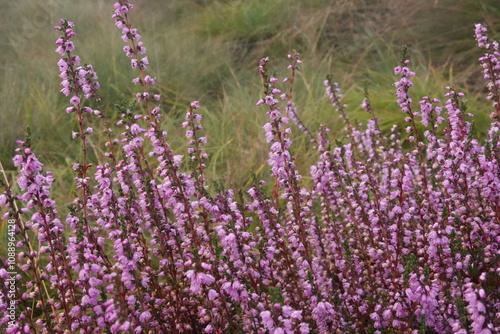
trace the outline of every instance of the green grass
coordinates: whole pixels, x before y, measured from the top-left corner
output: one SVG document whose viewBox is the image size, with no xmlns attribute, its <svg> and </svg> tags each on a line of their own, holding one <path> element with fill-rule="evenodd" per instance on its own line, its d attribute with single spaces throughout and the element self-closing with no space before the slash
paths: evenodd
<svg viewBox="0 0 500 334">
<path fill-rule="evenodd" d="M 214 179 L 223 178 L 227 186 L 238 188 L 246 185 L 252 171 L 265 178 L 267 148 L 261 127 L 266 120 L 265 113 L 254 105 L 262 93 L 257 68 L 259 59 L 264 56 L 272 57 L 271 67 L 282 77 L 286 74 L 286 55 L 292 48 L 301 52 L 304 65 L 297 79 L 295 98 L 302 120 L 313 131 L 325 123 L 338 134 L 343 128 L 324 93 L 323 81 L 327 73 L 332 73 L 343 89 L 352 118 L 363 122 L 367 117 L 359 106 L 363 96 L 363 80 L 367 80 L 375 112 L 381 117 L 383 129 L 388 129 L 392 123 L 404 124 L 394 99 L 392 68 L 398 64 L 400 44 L 409 44 L 413 67 L 417 74 L 412 95 L 416 105 L 422 95 L 441 97 L 444 85 L 455 84 L 466 92 L 470 111 L 478 115 L 478 130 L 485 131 L 490 106 L 483 98 L 485 91 L 476 60 L 481 54 L 473 38 L 473 22 L 487 22 L 493 37 L 499 30 L 500 6 L 496 0 L 480 1 L 424 0 L 408 6 L 406 2 L 368 1 L 333 1 L 265 0 L 179 0 L 170 2 L 152 1 L 137 4 L 131 16 L 148 49 L 152 74 L 156 76 L 163 99 L 164 124 L 173 146 L 181 153 L 186 144 L 180 125 L 189 101 L 200 100 L 203 106 L 204 128 L 209 139 L 207 150 L 211 157 L 208 173 Z M 79 157 L 79 143 L 69 138 L 76 126 L 73 117 L 65 113 L 66 99 L 60 94 L 54 42 L 58 35 L 52 28 L 61 16 L 76 21 L 76 52 L 85 62 L 93 64 L 100 78 L 106 116 L 114 118 L 113 106 L 123 96 L 131 100 L 134 89 L 130 82 L 134 75 L 122 50 L 123 44 L 111 18 L 112 6 L 105 1 L 67 2 L 52 0 L 27 0 L 20 2 L 0 0 L 2 6 L 0 32 L 0 93 L 0 159 L 9 170 L 14 168 L 10 162 L 17 139 L 22 139 L 26 126 L 32 129 L 33 148 L 48 168 L 56 171 L 60 185 L 57 195 L 66 205 L 73 186 L 71 164 Z M 308 174 L 307 167 L 315 157 L 308 138 L 295 130 L 293 151 L 299 158 L 297 162 L 302 174 Z M 91 156 L 103 146 L 103 136 L 92 136 Z"/>
</svg>

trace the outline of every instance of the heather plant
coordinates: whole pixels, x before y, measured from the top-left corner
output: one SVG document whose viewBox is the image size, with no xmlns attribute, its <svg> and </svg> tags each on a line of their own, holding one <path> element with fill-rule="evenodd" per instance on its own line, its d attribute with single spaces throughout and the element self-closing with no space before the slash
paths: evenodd
<svg viewBox="0 0 500 334">
<path fill-rule="evenodd" d="M 13 163 L 19 170 L 16 190 L 5 177 L 0 203 L 9 209 L 3 218 L 9 221 L 8 257 L 1 260 L 0 323 L 7 333 L 380 333 L 500 333 L 500 143 L 500 73 L 498 42 L 488 40 L 486 26 L 476 25 L 476 41 L 485 54 L 479 59 L 493 109 L 487 140 L 478 142 L 462 94 L 455 86 L 446 87 L 443 104 L 438 97 L 422 97 L 417 105 L 411 98 L 413 72 L 404 48 L 400 65 L 395 68 L 396 101 L 408 126 L 383 133 L 367 91 L 361 106 L 371 118 L 364 126 L 350 120 L 339 84 L 329 76 L 325 82 L 327 96 L 345 124 L 345 136 L 331 139 L 326 125 L 315 131 L 302 120 L 293 85 L 302 62 L 297 51 L 289 54 L 288 76 L 279 79 L 269 68 L 269 57 L 259 62 L 264 94 L 255 104 L 268 116 L 263 128 L 269 151 L 270 183 L 255 176 L 249 189 L 239 193 L 205 177 L 209 160 L 199 101 L 189 105 L 181 125 L 187 139 L 186 152 L 176 152 L 159 121 L 163 115 L 156 80 L 148 70 L 149 60 L 139 32 L 130 22 L 128 0 L 115 2 L 113 18 L 126 44 L 123 49 L 137 75 L 131 80 L 137 88 L 134 101 L 118 103 L 119 119 L 112 122 L 99 94 L 100 87 L 95 69 L 74 54 L 74 22 L 62 19 L 56 29 L 61 35 L 56 41 L 62 92 L 68 99 L 67 113 L 76 119 L 77 129 L 71 136 L 81 144 L 80 159 L 74 163 L 76 195 L 64 218 L 52 196 L 53 175 L 37 158 L 28 140 L 20 141 Z M 316 148 L 318 160 L 310 166 L 309 183 L 296 167 L 292 129 L 302 131 Z M 102 156 L 95 159 L 89 156 L 89 139 L 100 131 L 107 141 Z"/>
</svg>

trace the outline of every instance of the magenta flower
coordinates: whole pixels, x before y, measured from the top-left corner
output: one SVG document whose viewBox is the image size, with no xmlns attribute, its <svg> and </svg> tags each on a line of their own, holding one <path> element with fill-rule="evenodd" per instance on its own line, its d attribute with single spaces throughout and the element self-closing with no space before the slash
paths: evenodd
<svg viewBox="0 0 500 334">
<path fill-rule="evenodd" d="M 80 99 L 79 97 L 75 95 L 76 96 L 74 96 L 70 99 L 70 103 L 74 105 L 76 105 L 80 104 Z"/>
<path fill-rule="evenodd" d="M 5 206 L 7 203 L 7 196 L 5 194 L 1 194 L 0 197 L 0 206 Z"/>
</svg>

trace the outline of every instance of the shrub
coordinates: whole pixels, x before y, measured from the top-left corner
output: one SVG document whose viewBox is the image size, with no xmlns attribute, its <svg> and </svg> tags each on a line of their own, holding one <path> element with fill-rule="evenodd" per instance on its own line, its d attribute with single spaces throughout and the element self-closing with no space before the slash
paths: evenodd
<svg viewBox="0 0 500 334">
<path fill-rule="evenodd" d="M 395 73 L 400 78 L 395 84 L 397 102 L 408 123 L 404 136 L 395 127 L 389 135 L 382 134 L 368 95 L 361 105 L 372 117 L 364 127 L 349 120 L 338 84 L 329 77 L 325 82 L 327 94 L 346 124 L 346 136 L 330 143 L 327 128 L 322 126 L 315 137 L 300 120 L 293 99 L 293 82 L 301 63 L 298 52 L 290 53 L 289 76 L 281 81 L 269 73 L 267 57 L 259 62 L 265 96 L 256 103 L 266 110 L 269 120 L 263 127 L 270 151 L 268 163 L 273 184 L 256 179 L 246 193 L 237 194 L 216 181 L 212 186 L 203 174 L 208 162 L 198 100 L 189 105 L 183 125 L 188 142 L 186 154 L 175 154 L 160 126 L 160 95 L 155 92 L 155 79 L 147 73 L 148 60 L 137 30 L 131 26 L 128 13 L 133 6 L 126 0 L 115 3 L 114 20 L 128 45 L 123 48 L 139 76 L 132 80 L 139 88 L 133 103 L 119 104 L 120 120 L 113 128 L 102 111 L 97 73 L 73 53 L 74 23 L 63 19 L 56 28 L 63 35 L 56 41 L 63 94 L 70 99 L 66 112 L 75 116 L 79 128 L 72 136 L 82 144 L 81 160 L 74 165 L 77 194 L 64 220 L 50 194 L 54 177 L 31 151 L 29 140 L 20 143 L 13 163 L 19 167 L 18 191 L 4 183 L 5 191 L 0 197 L 0 205 L 8 207 L 8 256 L 2 259 L 0 305 L 3 315 L 1 322 L 8 333 L 102 333 L 106 332 L 163 333 L 334 333 L 492 333 L 500 331 L 500 198 L 499 161 L 500 72 L 498 44 L 486 38 L 486 27 L 476 24 L 476 40 L 485 53 L 480 59 L 494 109 L 488 138 L 482 145 L 476 138 L 461 93 L 454 87 L 446 87 L 444 105 L 435 97 L 422 97 L 417 111 L 409 95 L 413 75 L 405 51 Z M 311 183 L 304 182 L 293 161 L 290 120 L 311 137 L 320 157 L 310 169 Z M 87 155 L 88 137 L 96 135 L 88 123 L 92 116 L 101 121 L 108 140 L 104 154 L 108 162 L 93 165 Z"/>
</svg>

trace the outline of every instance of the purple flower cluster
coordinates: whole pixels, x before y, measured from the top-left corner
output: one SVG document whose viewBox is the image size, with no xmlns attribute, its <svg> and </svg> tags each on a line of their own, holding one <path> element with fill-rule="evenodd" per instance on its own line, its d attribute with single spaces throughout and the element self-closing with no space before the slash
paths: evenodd
<svg viewBox="0 0 500 334">
<path fill-rule="evenodd" d="M 486 26 L 479 24 L 475 24 L 475 36 L 479 47 L 486 50 L 485 54 L 479 58 L 479 60 L 483 69 L 483 75 L 485 80 L 487 80 L 487 87 L 489 91 L 487 98 L 493 102 L 493 107 L 495 111 L 489 116 L 495 120 L 500 120 L 500 63 L 499 58 L 500 56 L 499 45 L 497 41 L 492 41 L 490 42 L 486 34 L 487 30 Z"/>
<path fill-rule="evenodd" d="M 100 87 L 97 75 L 91 65 L 80 66 L 81 58 L 76 55 L 72 55 L 71 51 L 75 50 L 74 44 L 70 39 L 76 35 L 73 29 L 75 23 L 65 20 L 60 20 L 61 25 L 54 28 L 64 33 L 56 42 L 57 47 L 56 52 L 63 56 L 57 63 L 60 71 L 61 85 L 62 87 L 61 92 L 66 96 L 72 95 L 69 102 L 74 106 L 65 109 L 69 113 L 76 111 L 81 102 L 81 95 L 88 99 L 93 97 L 97 97 L 97 91 Z M 86 112 L 93 112 L 89 107 Z"/>
<path fill-rule="evenodd" d="M 271 333 L 275 334 L 338 333 L 467 333 L 488 334 L 500 332 L 500 125 L 495 121 L 491 126 L 488 139 L 482 145 L 471 133 L 470 117 L 459 103 L 463 95 L 453 87 L 446 87 L 444 105 L 436 98 L 422 97 L 419 111 L 413 111 L 410 94 L 412 73 L 405 58 L 397 69 L 396 101 L 407 117 L 409 137 L 401 137 L 395 129 L 387 136 L 382 133 L 368 95 L 361 105 L 372 117 L 364 127 L 350 123 L 338 84 L 329 79 L 325 82 L 328 97 L 347 125 L 346 143 L 331 144 L 326 126 L 321 127 L 315 140 L 319 158 L 311 167 L 309 184 L 297 170 L 293 153 L 291 118 L 302 132 L 306 127 L 298 120 L 292 93 L 293 81 L 301 63 L 296 52 L 290 55 L 290 75 L 282 81 L 268 73 L 269 57 L 259 61 L 265 96 L 256 103 L 269 115 L 263 130 L 269 146 L 270 184 L 255 178 L 251 188 L 238 196 L 221 184 L 210 185 L 204 174 L 209 158 L 205 145 L 208 140 L 202 126 L 202 110 L 198 101 L 191 103 L 182 124 L 188 144 L 186 152 L 175 153 L 160 125 L 159 95 L 152 91 L 156 79 L 147 73 L 148 57 L 141 56 L 146 50 L 128 16 L 133 6 L 126 0 L 115 2 L 113 18 L 127 45 L 123 50 L 140 76 L 131 81 L 141 89 L 135 96 L 147 112 L 146 116 L 126 105 L 116 126 L 122 131 L 115 136 L 106 121 L 108 161 L 94 167 L 86 161 L 86 137 L 94 131 L 85 126 L 84 115 L 93 114 L 105 121 L 102 113 L 84 106 L 83 98 L 99 100 L 97 77 L 91 66 L 81 67 L 70 38 L 74 36 L 73 23 L 63 20 L 56 29 L 64 33 L 56 42 L 64 96 L 71 96 L 68 111 L 76 114 L 83 151 L 82 160 L 74 164 L 78 193 L 64 219 L 50 193 L 55 176 L 45 170 L 27 144 L 22 141 L 13 160 L 19 171 L 17 192 L 9 187 L 0 196 L 0 204 L 9 210 L 5 217 L 16 220 L 18 274 L 14 300 L 6 283 L 0 285 L 0 325 L 9 333 Z M 480 25 L 476 32 L 479 45 L 492 52 L 484 30 Z M 0 277 L 6 282 L 9 277 L 6 260 L 0 259 Z M 11 321 L 7 307 L 14 301 L 17 310 L 15 321 Z M 492 74 L 494 60 L 480 60 Z"/>
</svg>

